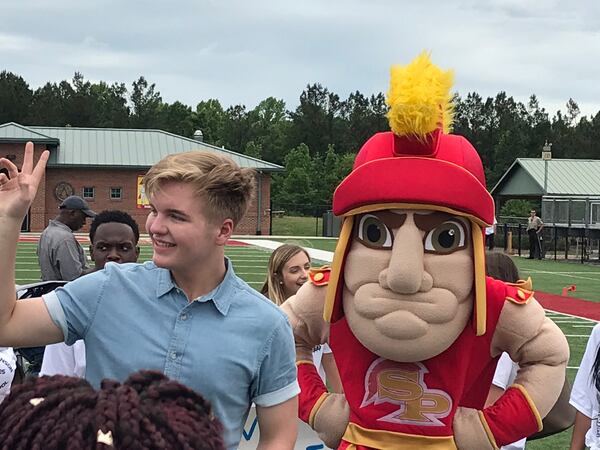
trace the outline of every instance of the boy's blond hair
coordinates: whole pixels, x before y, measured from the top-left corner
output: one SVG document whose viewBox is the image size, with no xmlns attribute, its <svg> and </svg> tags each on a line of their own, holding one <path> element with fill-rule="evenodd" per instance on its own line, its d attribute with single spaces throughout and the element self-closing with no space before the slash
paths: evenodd
<svg viewBox="0 0 600 450">
<path fill-rule="evenodd" d="M 230 217 L 236 226 L 241 220 L 249 207 L 255 191 L 255 171 L 248 168 L 241 168 L 229 157 L 215 153 L 203 151 L 192 151 L 180 153 L 170 154 L 151 167 L 145 176 L 143 181 L 146 194 L 149 198 L 154 193 L 158 192 L 163 184 L 167 182 L 180 182 L 192 185 L 196 194 L 205 202 L 204 206 L 207 219 L 213 222 L 220 222 Z"/>
</svg>

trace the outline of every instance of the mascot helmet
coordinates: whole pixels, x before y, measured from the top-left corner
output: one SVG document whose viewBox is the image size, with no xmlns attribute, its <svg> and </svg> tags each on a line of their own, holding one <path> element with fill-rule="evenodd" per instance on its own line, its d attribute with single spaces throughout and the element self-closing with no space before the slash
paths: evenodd
<svg viewBox="0 0 600 450">
<path fill-rule="evenodd" d="M 333 213 L 344 218 L 333 262 L 332 278 L 329 284 L 324 314 L 326 320 L 335 321 L 343 316 L 341 297 L 344 263 L 351 238 L 354 216 L 373 211 L 404 208 L 441 211 L 464 217 L 471 222 L 474 259 L 475 301 L 473 323 L 477 335 L 485 334 L 486 304 L 483 227 L 494 222 L 494 201 L 487 191 L 482 163 L 476 150 L 464 137 L 448 134 L 452 119 L 452 107 L 450 93 L 453 75 L 450 71 L 444 72 L 430 62 L 429 54 L 423 53 L 407 66 L 392 67 L 392 79 L 387 101 L 389 107 L 388 118 L 392 131 L 375 134 L 365 143 L 357 155 L 352 171 L 338 186 L 333 197 Z"/>
</svg>

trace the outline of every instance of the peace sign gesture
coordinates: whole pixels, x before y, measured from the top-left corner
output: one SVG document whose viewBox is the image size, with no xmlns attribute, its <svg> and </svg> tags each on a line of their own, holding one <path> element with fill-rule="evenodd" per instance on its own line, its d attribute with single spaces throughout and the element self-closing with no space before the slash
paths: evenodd
<svg viewBox="0 0 600 450">
<path fill-rule="evenodd" d="M 50 154 L 47 150 L 42 153 L 38 162 L 34 168 L 33 161 L 34 146 L 32 142 L 27 142 L 25 149 L 24 160 L 21 172 L 19 172 L 16 166 L 12 162 L 5 158 L 0 158 L 0 168 L 5 168 L 8 172 L 8 177 L 5 173 L 0 174 L 0 219 L 5 218 L 20 220 L 24 218 L 35 197 L 40 182 L 44 174 L 45 168 Z"/>
</svg>

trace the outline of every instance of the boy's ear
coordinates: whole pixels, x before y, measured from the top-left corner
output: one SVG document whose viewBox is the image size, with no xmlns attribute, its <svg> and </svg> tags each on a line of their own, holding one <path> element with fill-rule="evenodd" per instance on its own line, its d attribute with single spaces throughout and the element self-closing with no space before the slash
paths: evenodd
<svg viewBox="0 0 600 450">
<path fill-rule="evenodd" d="M 224 246 L 227 242 L 233 233 L 234 228 L 234 224 L 232 219 L 226 218 L 221 224 L 217 235 L 216 240 L 217 245 L 221 245 Z"/>
</svg>

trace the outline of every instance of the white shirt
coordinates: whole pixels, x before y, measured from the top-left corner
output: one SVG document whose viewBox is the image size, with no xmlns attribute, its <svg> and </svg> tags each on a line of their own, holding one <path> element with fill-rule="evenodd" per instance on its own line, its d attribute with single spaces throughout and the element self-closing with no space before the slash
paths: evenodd
<svg viewBox="0 0 600 450">
<path fill-rule="evenodd" d="M 511 360 L 511 359 L 505 351 L 500 358 L 492 382 L 496 386 L 504 390 L 505 390 L 513 384 L 519 368 L 518 364 Z M 501 450 L 521 450 L 525 449 L 526 438 L 501 447 Z"/>
<path fill-rule="evenodd" d="M 593 328 L 593 329 L 571 391 L 570 404 L 578 410 L 582 414 L 591 419 L 591 427 L 587 432 L 585 438 L 585 445 L 592 450 L 600 450 L 599 404 L 599 393 L 594 384 L 592 376 L 592 369 L 600 343 L 600 323 Z"/>
<path fill-rule="evenodd" d="M 46 346 L 42 366 L 40 372 L 40 376 L 45 375 L 63 375 L 81 378 L 85 378 L 86 360 L 85 346 L 83 340 L 78 340 L 71 347 L 63 343 L 59 343 Z"/>
<path fill-rule="evenodd" d="M 313 362 L 320 376 L 324 383 L 326 383 L 326 377 L 325 370 L 322 364 L 322 360 L 323 354 L 328 354 L 333 352 L 327 344 L 323 344 L 318 346 L 313 349 Z"/>
<path fill-rule="evenodd" d="M 16 357 L 11 347 L 0 347 L 0 404 L 10 392 L 11 385 L 15 374 L 16 366 Z"/>
<path fill-rule="evenodd" d="M 485 236 L 490 235 L 495 233 L 495 228 L 497 224 L 497 221 L 495 216 L 494 218 L 493 225 L 489 226 L 485 228 Z"/>
</svg>

